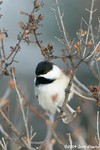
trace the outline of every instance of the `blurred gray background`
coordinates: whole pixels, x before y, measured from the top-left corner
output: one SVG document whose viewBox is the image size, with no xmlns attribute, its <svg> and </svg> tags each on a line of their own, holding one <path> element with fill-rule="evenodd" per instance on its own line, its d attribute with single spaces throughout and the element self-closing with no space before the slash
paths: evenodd
<svg viewBox="0 0 100 150">
<path fill-rule="evenodd" d="M 41 55 L 40 49 L 38 48 L 36 44 L 30 44 L 29 46 L 25 43 L 21 42 L 21 51 L 17 53 L 16 60 L 20 62 L 18 63 L 13 63 L 15 64 L 11 65 L 16 67 L 16 78 L 18 83 L 29 99 L 31 101 L 38 107 L 38 105 L 34 98 L 34 90 L 33 86 L 34 78 L 34 71 L 36 66 L 39 61 L 43 60 L 43 58 Z M 8 38 L 4 38 L 4 44 L 6 53 L 9 54 L 10 52 L 10 46 L 14 46 L 17 42 L 17 36 L 18 34 L 21 30 L 18 24 L 21 21 L 27 21 L 27 16 L 22 15 L 21 16 L 20 11 L 24 11 L 28 13 L 32 10 L 33 6 L 32 0 L 4 0 L 0 11 L 3 15 L 3 16 L 0 20 L 0 30 L 4 29 L 8 30 Z M 76 33 L 79 29 L 82 16 L 87 22 L 89 18 L 89 13 L 84 9 L 86 8 L 90 9 L 91 5 L 91 0 L 59 0 L 59 4 L 62 14 L 64 11 L 64 18 L 63 16 L 64 23 L 66 30 L 67 31 L 69 36 L 72 40 L 76 38 Z M 40 28 L 40 32 L 44 33 L 39 37 L 39 38 L 43 40 L 43 41 L 46 46 L 49 42 L 53 42 L 54 46 L 55 52 L 58 55 L 63 47 L 58 41 L 54 38 L 55 36 L 60 37 L 57 26 L 53 11 L 52 11 L 51 7 L 54 7 L 55 1 L 56 0 L 44 0 L 44 7 L 37 13 L 41 13 L 44 14 L 44 19 L 42 22 L 43 26 L 41 27 Z M 82 65 L 84 66 L 80 67 L 77 73 L 77 76 L 81 82 L 85 82 L 83 83 L 88 86 L 91 84 L 97 84 L 98 81 L 95 79 L 91 72 L 86 65 Z M 8 83 L 10 78 L 5 76 L 0 80 L 0 97 L 2 97 L 8 87 Z M 37 133 L 37 138 L 40 138 L 40 135 L 44 135 L 44 130 L 42 130 L 36 125 L 44 125 L 42 121 L 40 120 L 34 115 L 35 121 L 34 126 L 33 124 L 34 129 Z M 93 23 L 94 27 L 96 27 L 98 22 L 98 15 L 100 18 L 100 0 L 96 0 L 95 7 L 97 10 L 94 16 Z M 16 101 L 17 96 L 13 96 L 15 95 L 15 91 L 12 91 L 11 96 L 10 94 L 11 103 L 15 103 L 11 107 L 13 112 L 15 111 Z M 54 62 L 57 64 L 63 69 L 66 66 L 62 62 L 58 60 Z M 14 118 L 14 116 L 11 116 L 11 117 L 14 123 L 15 120 L 15 124 L 21 124 L 21 122 L 17 120 L 20 118 Z M 60 133 L 60 129 L 62 133 L 62 129 L 63 128 L 58 128 Z M 30 119 L 30 125 L 32 122 L 30 117 Z M 67 132 L 66 128 L 63 132 Z M 79 103 L 77 102 L 76 106 Z M 42 127 L 45 129 L 45 126 Z"/>
</svg>

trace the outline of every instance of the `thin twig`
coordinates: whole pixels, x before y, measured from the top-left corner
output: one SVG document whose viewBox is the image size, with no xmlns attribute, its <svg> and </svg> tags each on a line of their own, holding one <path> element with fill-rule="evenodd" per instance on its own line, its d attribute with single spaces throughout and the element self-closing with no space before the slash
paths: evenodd
<svg viewBox="0 0 100 150">
<path fill-rule="evenodd" d="M 24 146 L 28 148 L 27 143 L 27 142 L 18 131 L 12 123 L 11 123 L 2 110 L 3 109 L 0 109 L 0 113 L 3 118 L 6 122 L 9 128 L 17 135 L 24 145 Z M 34 150 L 35 150 L 35 149 L 34 148 Z"/>
<path fill-rule="evenodd" d="M 97 134 L 98 144 L 100 148 L 100 138 L 99 131 L 100 133 L 99 127 L 100 129 L 99 117 L 99 111 L 97 111 Z"/>
<path fill-rule="evenodd" d="M 64 44 L 63 37 L 63 33 L 60 25 L 57 17 L 56 10 L 54 8 L 50 8 L 53 10 L 56 22 L 58 27 L 58 31 L 59 31 L 62 38 L 62 39 L 59 38 L 55 36 L 55 38 L 63 44 Z"/>
<path fill-rule="evenodd" d="M 65 99 L 63 103 L 62 108 L 65 108 L 67 103 L 68 103 L 68 99 L 72 85 L 73 80 L 74 78 L 74 74 L 75 76 L 74 71 L 71 75 L 70 80 L 65 93 Z"/>
<path fill-rule="evenodd" d="M 69 143 L 70 150 L 72 150 L 73 147 L 72 142 L 71 134 L 69 132 L 67 135 Z"/>
<path fill-rule="evenodd" d="M 23 103 L 23 98 L 22 98 L 18 89 L 15 77 L 14 69 L 12 69 L 12 76 L 14 81 L 15 87 L 18 97 L 19 102 L 21 107 L 22 114 L 24 123 L 25 123 L 26 132 L 27 134 L 28 142 L 31 148 L 31 144 L 29 138 L 29 133 L 27 121 L 24 110 Z"/>
<path fill-rule="evenodd" d="M 7 143 L 6 143 L 4 138 L 3 137 L 1 141 L 0 139 L 0 144 L 3 150 L 7 150 Z"/>
<path fill-rule="evenodd" d="M 95 47 L 91 54 L 87 57 L 86 58 L 85 60 L 89 60 L 93 55 L 95 55 L 97 48 L 100 44 L 100 40 L 97 45 Z"/>
<path fill-rule="evenodd" d="M 94 6 L 94 1 L 96 0 L 92 0 L 91 9 L 92 10 L 85 9 L 88 11 L 89 11 L 90 14 L 88 27 L 87 34 L 85 42 L 87 44 L 89 37 L 89 35 L 92 23 L 92 16 L 94 12 L 93 8 Z M 84 50 L 83 54 L 83 58 L 84 58 L 86 53 L 87 47 L 85 47 Z"/>
<path fill-rule="evenodd" d="M 6 55 L 4 47 L 3 37 L 1 40 L 2 49 L 3 55 L 5 62 L 6 64 Z"/>
<path fill-rule="evenodd" d="M 6 138 L 11 139 L 7 132 L 6 132 L 1 124 L 0 125 L 0 131 Z"/>
<path fill-rule="evenodd" d="M 60 32 L 62 27 L 63 37 L 64 35 L 65 45 L 67 45 L 69 49 L 70 47 L 70 43 L 69 45 L 68 36 L 67 38 L 65 27 L 63 21 L 63 13 L 61 16 L 61 12 L 59 7 L 58 0 L 56 0 L 57 9 L 60 21 L 61 25 L 61 29 L 59 26 Z M 57 23 L 58 25 L 58 20 Z M 57 20 L 57 19 L 56 18 L 56 20 Z"/>
<path fill-rule="evenodd" d="M 20 45 L 22 41 L 25 34 L 25 31 L 24 30 L 19 41 L 18 41 L 18 43 L 16 44 L 15 48 L 13 48 L 13 51 L 8 55 L 7 60 L 10 59 L 10 58 L 14 54 L 14 56 L 13 56 L 11 61 L 10 64 L 11 64 L 11 62 L 13 62 L 13 61 L 18 51 L 19 51 Z M 15 53 L 15 54 L 14 53 Z"/>
</svg>

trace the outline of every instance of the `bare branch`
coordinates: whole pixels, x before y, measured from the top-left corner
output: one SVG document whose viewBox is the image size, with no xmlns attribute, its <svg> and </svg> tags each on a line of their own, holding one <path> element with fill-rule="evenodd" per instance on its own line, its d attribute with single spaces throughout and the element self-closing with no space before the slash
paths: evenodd
<svg viewBox="0 0 100 150">
<path fill-rule="evenodd" d="M 91 54 L 87 57 L 86 58 L 85 60 L 88 60 L 92 57 L 96 55 L 94 55 L 96 52 L 97 48 L 100 44 L 100 40 L 97 45 L 95 47 Z"/>
<path fill-rule="evenodd" d="M 12 76 L 14 81 L 15 87 L 18 97 L 18 98 L 21 108 L 23 119 L 25 125 L 27 136 L 29 147 L 31 147 L 31 144 L 29 138 L 29 133 L 27 121 L 24 110 L 23 103 L 23 98 L 22 98 L 18 89 L 15 77 L 15 69 L 13 67 L 11 71 L 12 72 Z"/>
<path fill-rule="evenodd" d="M 93 11 L 94 3 L 95 0 L 92 0 L 91 10 L 85 9 L 88 10 L 90 14 L 88 26 L 87 34 L 85 42 L 86 44 L 88 42 L 90 31 L 92 23 L 93 16 L 94 10 Z M 86 53 L 87 47 L 85 47 L 84 50 L 83 54 L 83 58 L 84 58 Z"/>
<path fill-rule="evenodd" d="M 100 126 L 100 120 L 99 111 L 97 111 L 97 134 L 98 144 L 100 148 L 100 137 L 99 132 L 100 134 L 100 128 L 99 130 Z"/>
<path fill-rule="evenodd" d="M 3 137 L 1 141 L 0 139 L 0 144 L 3 150 L 7 150 L 7 143 L 6 143 L 4 138 Z"/>
<path fill-rule="evenodd" d="M 7 124 L 11 129 L 19 138 L 19 140 L 20 138 L 26 148 L 27 146 L 28 148 L 27 144 L 26 140 L 25 140 L 15 127 L 9 120 L 5 115 L 3 111 L 1 110 L 3 109 L 0 109 L 0 113 L 3 118 L 6 122 Z"/>
<path fill-rule="evenodd" d="M 67 38 L 65 27 L 63 21 L 63 16 L 64 14 L 61 15 L 61 13 L 59 5 L 58 0 L 56 0 L 57 9 L 60 21 L 61 25 L 61 27 L 59 25 L 57 17 L 56 18 L 57 24 L 60 30 L 60 32 L 62 27 L 62 30 L 64 38 L 65 42 L 64 40 L 65 45 L 69 47 L 70 49 L 69 41 L 68 40 L 68 36 Z M 55 15 L 56 17 L 56 14 Z"/>
</svg>

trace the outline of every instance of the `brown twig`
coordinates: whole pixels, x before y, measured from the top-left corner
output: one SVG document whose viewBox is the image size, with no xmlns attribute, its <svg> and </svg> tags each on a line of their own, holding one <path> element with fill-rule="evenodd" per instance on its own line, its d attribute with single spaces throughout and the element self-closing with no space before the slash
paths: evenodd
<svg viewBox="0 0 100 150">
<path fill-rule="evenodd" d="M 3 109 L 0 109 L 0 113 L 3 118 L 7 124 L 10 129 L 17 135 L 22 142 L 25 147 L 28 148 L 27 146 L 27 142 L 24 138 L 23 136 L 22 138 L 22 136 L 19 132 L 15 127 L 6 116 L 2 110 Z"/>
<path fill-rule="evenodd" d="M 1 40 L 2 49 L 3 55 L 5 62 L 6 64 L 6 55 L 4 47 L 3 37 Z"/>
<path fill-rule="evenodd" d="M 12 52 L 7 56 L 7 60 L 9 60 L 11 57 L 13 55 L 11 62 L 8 63 L 8 67 L 10 65 L 13 63 L 14 59 L 20 48 L 20 45 L 22 41 L 24 36 L 24 30 L 21 36 L 21 37 L 15 47 L 13 48 Z M 14 55 L 13 54 L 14 54 Z"/>
</svg>

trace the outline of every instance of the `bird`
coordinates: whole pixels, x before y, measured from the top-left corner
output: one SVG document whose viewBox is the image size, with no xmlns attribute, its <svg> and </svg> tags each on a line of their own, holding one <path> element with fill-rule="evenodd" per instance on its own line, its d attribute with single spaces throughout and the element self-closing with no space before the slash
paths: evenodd
<svg viewBox="0 0 100 150">
<path fill-rule="evenodd" d="M 56 111 L 60 111 L 59 108 L 61 108 L 63 104 L 66 97 L 65 96 L 66 89 L 68 88 L 68 85 L 70 81 L 70 77 L 67 75 L 66 75 L 64 71 L 60 69 L 57 65 L 52 62 L 48 61 L 42 61 L 38 63 L 35 70 L 36 78 L 35 76 L 34 83 L 35 95 L 37 99 L 39 104 L 43 109 L 47 111 L 53 116 L 55 115 Z M 80 82 L 78 81 L 76 77 L 74 77 L 74 80 L 71 87 L 69 95 L 67 101 L 66 106 L 67 114 L 69 114 L 70 115 L 62 119 L 64 123 L 69 123 L 75 117 L 74 115 L 72 119 L 72 114 L 76 114 L 75 113 L 74 109 L 68 105 L 68 103 L 73 97 L 74 93 L 79 96 L 83 98 L 88 100 L 92 100 L 95 101 L 93 97 L 90 97 L 91 95 L 90 91 Z M 88 94 L 85 96 L 83 91 L 87 92 Z M 78 87 L 79 85 L 79 89 Z"/>
<path fill-rule="evenodd" d="M 40 106 L 45 110 L 49 112 L 54 115 L 58 109 L 58 107 L 60 107 L 62 106 L 65 99 L 65 92 L 70 80 L 70 79 L 58 66 L 51 62 L 47 61 L 41 61 L 37 66 L 35 70 L 36 78 L 35 76 L 34 82 L 35 96 L 36 96 Z M 71 91 L 69 95 L 68 100 L 69 102 L 72 98 L 74 93 L 73 92 L 71 87 Z"/>
</svg>

